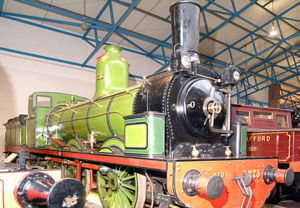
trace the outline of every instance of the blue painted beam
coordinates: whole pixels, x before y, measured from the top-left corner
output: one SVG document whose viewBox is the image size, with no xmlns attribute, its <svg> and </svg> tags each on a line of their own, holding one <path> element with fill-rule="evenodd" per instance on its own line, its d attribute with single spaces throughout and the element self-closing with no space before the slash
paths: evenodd
<svg viewBox="0 0 300 208">
<path fill-rule="evenodd" d="M 160 45 L 157 45 L 153 50 L 149 52 L 149 54 L 153 54 L 159 47 L 164 47 Z M 169 35 L 166 39 L 161 42 L 163 44 L 165 44 L 172 36 L 173 35 Z"/>
<path fill-rule="evenodd" d="M 233 13 L 231 17 L 230 17 L 225 21 L 212 30 L 204 36 L 205 37 L 200 38 L 199 42 L 203 41 L 205 39 L 211 35 L 219 29 L 225 25 L 233 19 L 238 15 L 244 11 L 252 5 L 257 2 L 257 0 L 253 0 L 237 12 Z M 228 11 L 228 10 L 220 5 L 219 5 L 214 2 L 210 2 L 213 3 L 217 5 L 223 9 Z M 230 10 L 229 12 L 231 12 Z"/>
<path fill-rule="evenodd" d="M 40 58 L 52 61 L 54 61 L 62 63 L 69 64 L 77 66 L 81 66 L 81 63 L 78 63 L 64 60 L 51 57 L 45 56 L 40 55 L 27 52 L 16 50 L 11 49 L 2 47 L 0 47 L 0 51 L 1 50 L 9 52 L 16 53 L 29 56 L 33 57 Z M 94 69 L 97 67 L 86 65 L 85 67 L 93 69 Z"/>
<path fill-rule="evenodd" d="M 45 56 L 40 55 L 32 53 L 22 51 L 10 49 L 2 47 L 0 47 L 0 50 L 6 51 L 8 52 L 15 53 L 19 54 L 33 57 L 37 58 L 41 58 L 47 60 L 63 63 L 73 65 L 82 67 L 82 64 L 80 63 L 68 61 L 51 57 Z M 129 75 L 130 77 L 134 77 L 136 78 L 143 79 L 143 77 L 141 76 L 130 74 Z M 96 67 L 94 66 L 87 65 L 84 67 L 92 69 L 96 69 Z"/>
<path fill-rule="evenodd" d="M 298 19 L 289 18 L 285 17 L 280 17 L 283 19 L 294 21 L 300 22 L 300 20 Z"/>
<path fill-rule="evenodd" d="M 58 23 L 73 24 L 77 26 L 79 26 L 82 24 L 78 23 L 67 22 L 65 21 L 53 20 L 45 18 L 39 18 L 31 16 L 26 15 L 22 15 L 9 13 L 9 16 L 5 16 L 6 18 L 18 21 L 24 23 L 50 30 L 57 32 L 58 32 L 76 37 L 80 37 L 81 39 L 81 36 L 73 33 L 67 32 L 46 26 L 35 23 L 20 19 L 11 17 L 12 16 L 18 16 L 26 18 L 30 18 L 43 21 L 50 21 Z M 164 44 L 159 43 L 159 42 L 148 39 L 144 37 L 133 34 L 132 34 L 121 29 L 116 29 L 116 31 L 129 35 L 133 37 L 143 39 L 146 41 L 156 44 L 165 46 L 171 48 L 171 46 Z M 101 26 L 103 24 L 98 24 L 98 22 L 92 22 L 95 24 L 89 25 L 89 28 L 94 29 L 99 29 L 103 30 L 103 29 L 107 30 L 107 25 L 105 28 Z M 136 51 L 131 49 L 123 48 L 123 50 L 125 50 L 136 53 L 142 55 L 146 55 L 147 57 L 147 54 Z M 159 58 L 159 56 L 157 55 L 152 55 L 152 57 L 154 57 L 158 59 L 164 60 L 164 58 Z M 90 38 L 88 38 L 88 40 L 98 42 Z M 61 11 L 57 10 L 58 13 L 61 13 Z M 52 10 L 54 9 L 52 8 L 51 8 Z M 74 15 L 71 16 L 74 17 Z M 93 25 L 98 25 L 96 26 Z"/>
<path fill-rule="evenodd" d="M 278 83 L 279 84 L 283 83 L 282 82 L 292 78 L 298 75 L 294 74 L 291 74 L 293 75 L 290 75 L 284 78 L 279 80 L 273 81 L 273 83 L 269 84 L 254 91 L 246 94 L 248 95 L 248 96 L 259 91 L 264 89 L 268 87 Z M 252 87 L 251 87 L 248 89 L 247 89 L 240 91 L 240 94 L 244 92 L 249 90 L 250 89 L 254 87 L 253 85 Z M 276 77 L 277 77 L 285 73 L 287 72 L 283 72 L 281 73 L 280 74 L 280 75 L 276 75 Z M 259 83 L 259 85 L 264 83 L 269 80 L 265 80 L 265 81 Z M 237 95 L 235 94 L 233 95 L 231 96 L 233 97 Z M 245 95 L 243 96 L 242 97 L 242 98 L 246 96 Z"/>
<path fill-rule="evenodd" d="M 297 90 L 296 90 L 287 94 L 280 96 L 279 100 L 280 99 L 281 99 L 295 94 L 299 92 L 300 92 L 300 89 L 299 89 Z"/>
<path fill-rule="evenodd" d="M 154 72 L 155 73 L 159 72 L 163 70 L 169 66 L 170 64 L 170 63 L 168 60 L 161 68 Z"/>
<path fill-rule="evenodd" d="M 63 30 L 61 30 L 47 26 L 39 24 L 32 22 L 17 18 L 10 16 L 5 16 L 7 15 L 3 16 L 5 18 L 20 22 L 33 26 L 39 27 L 45 29 L 52 31 L 61 33 L 67 35 L 73 36 L 74 37 L 81 38 L 81 36 L 77 34 L 69 32 L 67 32 Z M 142 55 L 146 56 L 147 54 L 124 47 L 121 48 L 125 51 L 127 51 L 141 55 Z M 85 41 L 97 42 L 95 39 L 89 38 L 85 38 Z M 154 57 L 160 60 L 165 60 L 162 58 L 158 55 L 151 55 Z M 97 28 L 99 27 L 93 26 L 89 26 L 93 28 Z M 109 45 L 111 44 L 107 44 L 105 45 Z M 93 44 L 92 46 L 94 47 Z M 12 48 L 11 50 L 13 50 Z"/>
<path fill-rule="evenodd" d="M 97 15 L 94 20 L 94 21 L 98 21 L 101 16 L 109 5 L 110 4 L 110 0 L 107 0 L 105 4 L 98 14 Z M 91 29 L 89 27 L 88 29 L 85 33 L 82 38 L 84 39 L 88 34 L 89 33 Z M 91 24 L 94 25 L 96 24 Z"/>
<path fill-rule="evenodd" d="M 111 23 L 113 27 L 115 23 L 114 17 L 114 14 L 112 4 L 110 0 L 109 3 L 109 9 L 110 11 Z"/>
<path fill-rule="evenodd" d="M 204 11 L 208 11 L 218 13 L 227 15 L 231 15 L 231 13 L 222 11 L 215 10 L 213 9 L 208 9 L 208 8 Z"/>
<path fill-rule="evenodd" d="M 252 99 L 247 98 L 248 101 L 253 102 L 259 103 L 260 105 L 272 105 L 269 103 L 260 101 Z M 244 99 L 246 98 L 241 98 Z M 262 107 L 263 107 L 264 106 L 262 106 Z"/>
<path fill-rule="evenodd" d="M 85 66 L 87 63 L 103 45 L 108 39 L 115 31 L 120 24 L 129 14 L 133 8 L 140 0 L 132 0 L 132 3 L 123 14 L 119 19 L 112 27 L 111 29 L 99 43 L 93 51 L 87 58 L 83 63 L 82 66 Z"/>
<path fill-rule="evenodd" d="M 263 28 L 271 23 L 272 23 L 273 19 L 272 19 L 268 21 L 261 26 L 254 25 L 256 26 L 254 27 L 258 28 L 254 30 L 250 33 L 241 38 L 235 42 L 231 45 L 221 51 L 212 57 L 213 58 L 215 58 L 226 51 L 230 48 L 244 40 L 251 35 L 255 33 L 260 30 L 264 31 L 267 35 L 269 33 L 261 28 Z M 297 4 L 292 6 L 288 8 L 280 14 L 277 16 L 280 17 L 285 14 L 289 11 L 296 7 L 299 3 Z M 237 14 L 236 13 L 234 17 L 237 16 L 247 22 L 249 22 L 249 21 L 243 18 Z M 253 59 L 255 57 L 250 57 L 250 59 Z M 250 60 L 247 60 L 242 63 L 244 63 Z M 291 38 L 294 36 L 292 35 L 289 37 Z M 253 26 L 254 24 L 250 22 Z M 220 29 L 217 26 L 215 29 L 217 28 Z M 201 39 L 204 39 L 205 35 L 204 37 Z M 219 25 L 220 26 L 223 24 Z M 241 66 L 241 63 L 240 64 Z"/>
<path fill-rule="evenodd" d="M 1 14 L 3 10 L 3 6 L 4 0 L 0 0 L 0 17 L 1 15 Z"/>
<path fill-rule="evenodd" d="M 105 28 L 110 29 L 110 27 L 104 24 L 102 24 L 98 22 L 90 20 L 86 18 L 81 17 L 70 13 L 59 10 L 56 9 L 48 6 L 42 5 L 44 4 L 34 2 L 27 0 L 17 0 L 19 1 L 36 7 L 51 11 L 62 15 L 66 16 L 83 21 L 86 21 L 87 23 L 94 24 L 101 26 Z"/>
<path fill-rule="evenodd" d="M 155 59 L 153 55 L 150 54 L 145 50 L 136 44 L 132 41 L 128 39 L 128 38 L 117 32 L 115 33 L 126 41 L 128 42 L 139 49 L 140 50 L 144 52 L 144 53 L 148 55 L 145 55 L 150 58 L 154 61 L 161 65 L 162 65 L 164 64 L 160 62 Z"/>
<path fill-rule="evenodd" d="M 77 23 L 66 21 L 57 20 L 53 19 L 38 17 L 27 15 L 18 14 L 6 12 L 2 12 L 2 16 L 4 17 L 8 17 L 9 16 L 23 18 L 37 20 L 41 21 L 45 21 L 54 23 L 63 24 L 74 26 L 79 26 L 80 28 L 81 24 L 82 23 Z"/>
<path fill-rule="evenodd" d="M 248 75 L 255 75 L 261 78 L 266 79 L 262 76 L 257 75 L 259 74 L 254 74 L 250 72 L 253 69 L 261 65 L 262 64 L 264 64 L 269 61 L 277 57 L 278 56 L 279 56 L 287 51 L 290 51 L 291 49 L 291 47 L 288 48 L 283 51 L 281 51 L 274 55 L 265 59 L 264 61 L 253 66 L 249 68 L 247 72 L 244 71 L 240 74 L 246 73 L 244 74 L 249 74 L 245 76 L 248 77 L 250 76 Z M 297 43 L 296 46 L 299 45 L 300 45 L 300 43 Z"/>
<path fill-rule="evenodd" d="M 56 13 L 60 14 L 76 19 L 90 23 L 89 28 L 95 28 L 103 30 L 103 29 L 107 30 L 111 30 L 112 27 L 104 24 L 99 23 L 99 22 L 83 18 L 79 16 L 73 15 L 75 14 L 70 14 L 67 12 L 61 11 L 57 9 L 51 7 L 36 3 L 31 2 L 27 0 L 19 0 L 25 3 L 32 3 L 31 5 L 42 8 L 42 9 L 49 10 Z M 123 34 L 132 36 L 133 37 L 144 40 L 151 43 L 161 46 L 164 46 L 168 48 L 171 48 L 171 46 L 167 44 L 163 43 L 161 43 L 150 38 L 146 38 L 142 36 L 132 33 L 129 32 L 118 28 L 115 30 Z M 41 21 L 43 21 L 43 20 L 44 19 L 40 18 Z M 46 21 L 47 20 L 46 17 L 44 21 Z M 86 36 L 82 37 L 85 38 L 85 37 Z"/>
</svg>

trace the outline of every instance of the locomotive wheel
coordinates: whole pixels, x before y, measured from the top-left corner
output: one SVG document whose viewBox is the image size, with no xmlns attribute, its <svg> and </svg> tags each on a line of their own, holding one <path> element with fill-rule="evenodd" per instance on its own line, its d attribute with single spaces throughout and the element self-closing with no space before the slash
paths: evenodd
<svg viewBox="0 0 300 208">
<path fill-rule="evenodd" d="M 143 207 L 145 202 L 146 192 L 146 177 L 136 172 L 133 168 L 127 167 L 118 167 L 110 169 L 106 174 L 101 174 L 99 170 L 97 173 L 97 187 L 99 196 L 103 207 L 105 208 L 122 207 L 126 208 Z"/>
<path fill-rule="evenodd" d="M 92 170 L 87 169 L 83 169 L 82 172 L 81 177 L 81 181 L 83 185 L 85 188 L 86 192 L 86 196 L 88 196 L 91 190 L 90 185 L 91 184 L 90 177 L 90 171 Z"/>
</svg>

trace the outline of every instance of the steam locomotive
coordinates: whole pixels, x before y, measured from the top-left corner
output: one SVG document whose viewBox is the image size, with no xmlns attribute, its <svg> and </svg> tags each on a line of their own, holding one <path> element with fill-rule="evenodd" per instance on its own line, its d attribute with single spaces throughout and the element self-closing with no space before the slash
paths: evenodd
<svg viewBox="0 0 300 208">
<path fill-rule="evenodd" d="M 96 73 L 96 93 L 91 100 L 67 94 L 36 92 L 29 97 L 28 114 L 26 118 L 26 125 L 18 125 L 18 119 L 13 119 L 16 129 L 26 128 L 26 139 L 7 122 L 6 152 L 14 152 L 21 148 L 31 153 L 31 156 L 47 160 L 49 168 L 63 168 L 65 177 L 74 177 L 83 182 L 87 189 L 97 188 L 101 202 L 104 207 L 143 207 L 145 201 L 153 206 L 166 207 L 173 205 L 184 207 L 261 207 L 268 195 L 274 187 L 276 182 L 290 185 L 293 181 L 293 169 L 283 170 L 277 169 L 278 161 L 274 158 L 248 157 L 243 154 L 245 135 L 245 129 L 239 122 L 231 124 L 231 104 L 229 87 L 237 84 L 239 80 L 239 69 L 230 64 L 223 70 L 222 77 L 210 68 L 200 63 L 198 51 L 199 31 L 199 23 L 201 7 L 198 3 L 191 1 L 179 1 L 170 6 L 172 22 L 172 38 L 173 52 L 170 60 L 171 64 L 169 69 L 146 77 L 143 84 L 128 88 L 128 64 L 119 54 L 122 48 L 115 46 L 105 46 L 106 53 L 98 59 Z M 24 124 L 25 120 L 19 119 L 20 123 Z"/>
</svg>

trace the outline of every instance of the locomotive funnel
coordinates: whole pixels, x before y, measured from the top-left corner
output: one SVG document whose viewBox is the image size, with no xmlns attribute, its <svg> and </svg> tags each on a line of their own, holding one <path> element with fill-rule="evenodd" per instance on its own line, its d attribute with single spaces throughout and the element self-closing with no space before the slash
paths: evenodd
<svg viewBox="0 0 300 208">
<path fill-rule="evenodd" d="M 199 37 L 199 28 L 200 20 L 201 6 L 197 2 L 191 1 L 180 1 L 175 3 L 170 6 L 171 19 L 172 31 L 172 46 L 179 45 L 183 48 L 181 49 L 191 52 L 198 53 Z M 176 46 L 176 48 L 180 46 Z"/>
</svg>

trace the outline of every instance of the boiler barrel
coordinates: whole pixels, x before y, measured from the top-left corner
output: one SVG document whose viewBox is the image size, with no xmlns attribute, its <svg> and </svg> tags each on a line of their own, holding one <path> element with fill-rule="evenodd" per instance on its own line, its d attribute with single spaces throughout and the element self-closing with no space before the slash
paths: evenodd
<svg viewBox="0 0 300 208">
<path fill-rule="evenodd" d="M 73 106 L 69 108 L 64 108 L 53 112 L 48 121 L 48 133 L 51 137 L 66 140 L 77 137 L 86 139 L 93 129 L 96 133 L 97 141 L 103 141 L 108 138 L 115 135 L 119 137 L 124 137 L 124 121 L 123 116 L 132 115 L 133 101 L 139 86 L 135 86 L 125 91 L 121 91 L 104 96 L 93 101 L 88 101 L 84 103 Z"/>
</svg>

